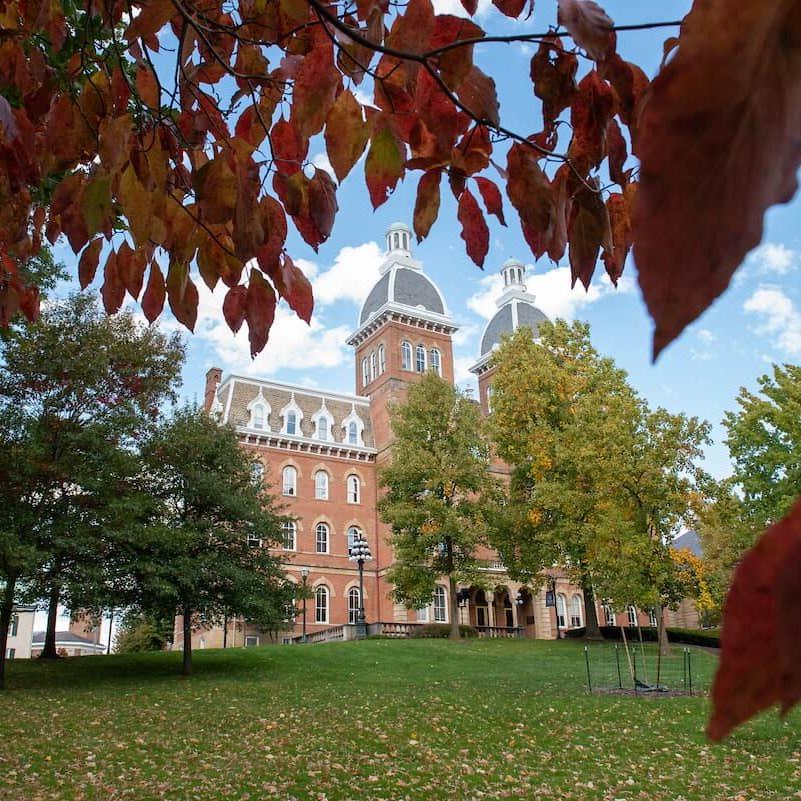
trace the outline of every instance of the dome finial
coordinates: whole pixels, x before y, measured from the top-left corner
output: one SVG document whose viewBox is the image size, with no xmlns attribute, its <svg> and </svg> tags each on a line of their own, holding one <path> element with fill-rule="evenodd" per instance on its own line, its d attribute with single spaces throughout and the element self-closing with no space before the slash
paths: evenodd
<svg viewBox="0 0 801 801">
<path fill-rule="evenodd" d="M 501 270 L 504 280 L 504 289 L 511 288 L 520 289 L 524 292 L 526 288 L 523 280 L 526 268 L 524 264 L 515 259 L 508 259 L 502 266 Z"/>
<path fill-rule="evenodd" d="M 399 252 L 411 255 L 411 230 L 405 223 L 397 222 L 389 226 L 386 232 L 386 241 L 387 245 L 386 250 L 387 254 L 394 252 Z"/>
</svg>

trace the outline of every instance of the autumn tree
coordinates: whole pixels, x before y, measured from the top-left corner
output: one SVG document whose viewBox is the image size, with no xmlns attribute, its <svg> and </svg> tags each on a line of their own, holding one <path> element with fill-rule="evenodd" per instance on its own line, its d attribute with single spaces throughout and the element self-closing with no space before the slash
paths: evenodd
<svg viewBox="0 0 801 801">
<path fill-rule="evenodd" d="M 65 300 L 51 303 L 37 323 L 27 328 L 11 328 L 0 342 L 0 435 L 14 460 L 4 460 L 1 469 L 3 490 L 14 496 L 3 520 L 1 574 L 6 583 L 6 602 L 10 604 L 15 583 L 24 578 L 27 592 L 47 601 L 49 612 L 43 657 L 55 657 L 55 631 L 58 603 L 66 603 L 75 609 L 101 601 L 108 563 L 105 557 L 111 533 L 120 529 L 131 515 L 127 481 L 137 468 L 130 446 L 157 414 L 159 405 L 173 394 L 184 352 L 178 336 L 166 336 L 156 328 L 141 326 L 129 312 L 109 319 L 90 296 L 74 295 Z M 18 559 L 19 553 L 35 557 Z"/>
<path fill-rule="evenodd" d="M 267 607 L 280 608 L 291 602 L 293 586 L 287 581 L 279 561 L 269 550 L 281 542 L 281 519 L 264 484 L 253 480 L 250 460 L 232 428 L 219 425 L 200 411 L 185 407 L 161 423 L 143 447 L 143 483 L 153 502 L 149 523 L 129 546 L 129 572 L 132 588 L 130 607 L 154 616 L 180 615 L 183 635 L 183 671 L 186 676 L 192 672 L 192 628 L 217 622 L 227 615 L 260 616 Z"/>
<path fill-rule="evenodd" d="M 456 594 L 458 583 L 470 584 L 479 580 L 479 568 L 483 563 L 478 557 L 478 550 L 486 541 L 485 510 L 493 495 L 493 485 L 489 475 L 489 451 L 479 405 L 431 371 L 410 388 L 406 400 L 392 409 L 391 420 L 394 442 L 392 461 L 379 475 L 385 493 L 378 503 L 382 521 L 390 525 L 394 562 L 388 574 L 396 601 L 417 608 L 430 603 L 439 578 L 446 577 L 449 584 L 449 611 L 451 638 L 458 639 L 460 635 Z"/>
</svg>

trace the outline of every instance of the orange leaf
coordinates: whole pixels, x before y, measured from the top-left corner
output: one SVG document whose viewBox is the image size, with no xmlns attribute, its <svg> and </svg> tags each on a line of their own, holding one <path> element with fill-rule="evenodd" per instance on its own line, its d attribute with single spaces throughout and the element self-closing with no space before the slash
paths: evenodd
<svg viewBox="0 0 801 801">
<path fill-rule="evenodd" d="M 108 255 L 104 269 L 104 282 L 101 288 L 101 295 L 105 309 L 108 314 L 115 314 L 120 308 L 124 299 L 125 292 L 125 288 L 119 276 L 117 268 L 117 253 L 112 249 Z"/>
<path fill-rule="evenodd" d="M 528 145 L 516 144 L 509 149 L 507 171 L 508 175 L 507 192 L 509 199 L 519 214 L 524 237 L 537 259 L 548 250 L 556 222 L 556 213 L 554 193 L 547 177 L 539 166 L 535 152 Z"/>
<path fill-rule="evenodd" d="M 611 193 L 606 202 L 609 215 L 612 234 L 612 251 L 605 249 L 602 257 L 607 272 L 615 287 L 623 271 L 625 261 L 632 244 L 631 231 L 631 209 L 633 200 L 636 194 L 637 184 L 628 184 L 624 193 Z"/>
<path fill-rule="evenodd" d="M 376 208 L 384 203 L 404 173 L 404 150 L 402 144 L 397 141 L 388 124 L 384 123 L 373 134 L 365 164 L 365 171 L 366 181 L 372 205 Z"/>
<path fill-rule="evenodd" d="M 546 130 L 552 128 L 556 120 L 563 110 L 569 106 L 576 91 L 575 77 L 578 66 L 578 59 L 576 55 L 564 50 L 561 38 L 550 35 L 542 40 L 537 51 L 531 60 L 530 73 L 535 95 L 542 101 L 542 110 Z"/>
<path fill-rule="evenodd" d="M 79 260 L 78 269 L 79 282 L 81 289 L 85 289 L 93 280 L 98 266 L 99 257 L 103 242 L 102 238 L 98 237 L 90 242 L 83 251 Z"/>
<path fill-rule="evenodd" d="M 285 176 L 291 176 L 300 170 L 308 152 L 308 139 L 300 136 L 294 125 L 282 118 L 273 126 L 270 136 L 272 151 L 278 173 Z"/>
<path fill-rule="evenodd" d="M 422 175 L 418 184 L 413 219 L 413 224 L 418 243 L 422 241 L 428 234 L 433 224 L 437 219 L 440 203 L 440 185 L 442 169 L 435 169 L 427 172 Z"/>
<path fill-rule="evenodd" d="M 499 123 L 499 104 L 494 80 L 481 71 L 478 67 L 474 66 L 458 89 L 457 93 L 460 100 L 478 122 L 488 124 L 497 127 Z"/>
<path fill-rule="evenodd" d="M 369 126 L 364 120 L 361 106 L 349 90 L 345 90 L 339 96 L 329 112 L 326 121 L 325 135 L 326 149 L 337 179 L 342 182 L 364 151 L 369 137 Z"/>
<path fill-rule="evenodd" d="M 154 260 L 151 264 L 148 281 L 141 303 L 142 311 L 150 324 L 162 313 L 166 295 L 164 278 L 159 266 Z"/>
<path fill-rule="evenodd" d="M 654 80 L 641 116 L 637 149 L 641 164 L 639 197 L 634 222 L 635 256 L 641 289 L 655 323 L 654 344 L 655 356 L 724 291 L 737 267 L 762 237 L 764 212 L 772 205 L 789 201 L 797 190 L 796 172 L 801 162 L 798 134 L 801 129 L 801 17 L 796 0 L 775 0 L 769 3 L 740 0 L 719 0 L 695 4 L 683 23 L 678 51 Z"/>
<path fill-rule="evenodd" d="M 135 81 L 137 91 L 143 103 L 153 109 L 157 109 L 160 107 L 159 86 L 153 70 L 145 64 L 141 63 L 137 67 Z"/>
<path fill-rule="evenodd" d="M 509 17 L 514 18 L 519 17 L 529 0 L 492 0 L 493 4 L 504 14 Z"/>
<path fill-rule="evenodd" d="M 171 309 L 177 320 L 193 332 L 196 323 L 199 298 L 197 289 L 189 276 L 187 265 L 172 262 L 169 268 L 166 284 L 168 301 Z"/>
<path fill-rule="evenodd" d="M 475 180 L 487 210 L 487 212 L 496 216 L 501 224 L 506 226 L 504 217 L 502 197 L 500 191 L 494 182 L 486 178 L 476 176 Z"/>
<path fill-rule="evenodd" d="M 465 189 L 461 194 L 459 199 L 457 217 L 462 226 L 461 237 L 465 242 L 468 256 L 480 267 L 482 267 L 489 248 L 489 230 L 482 212 L 475 198 L 469 190 Z"/>
<path fill-rule="evenodd" d="M 600 6 L 592 0 L 558 0 L 558 7 L 557 18 L 558 24 L 564 26 L 578 46 L 584 49 L 591 58 L 598 60 L 605 58 L 609 51 L 614 49 L 616 42 L 615 32 L 612 30 L 614 23 Z"/>
<path fill-rule="evenodd" d="M 243 285 L 238 285 L 229 289 L 224 299 L 222 309 L 225 320 L 232 332 L 237 333 L 241 327 L 245 319 L 246 309 L 246 304 L 248 292 L 247 287 Z"/>
<path fill-rule="evenodd" d="M 267 342 L 270 329 L 274 319 L 276 300 L 274 291 L 258 269 L 252 269 L 247 291 L 245 317 L 248 323 L 249 337 L 252 358 L 262 351 Z"/>
<path fill-rule="evenodd" d="M 337 90 L 341 83 L 341 76 L 333 61 L 333 45 L 327 41 L 322 44 L 317 44 L 304 58 L 295 78 L 293 96 L 291 119 L 301 137 L 307 139 L 321 130 L 330 109 L 334 103 Z"/>
<path fill-rule="evenodd" d="M 296 266 L 288 255 L 284 254 L 283 259 L 279 261 L 275 267 L 269 274 L 280 295 L 286 300 L 292 310 L 305 322 L 310 323 L 313 307 L 313 297 L 311 285 L 302 270 Z"/>
<path fill-rule="evenodd" d="M 569 253 L 572 286 L 578 279 L 588 290 L 601 248 L 612 251 L 611 229 L 608 211 L 600 192 L 584 187 L 573 198 L 568 229 Z"/>
<path fill-rule="evenodd" d="M 317 245 L 325 242 L 330 235 L 338 208 L 335 184 L 327 171 L 316 168 L 315 173 L 309 183 L 309 216 L 313 225 L 317 232 Z"/>
<path fill-rule="evenodd" d="M 202 217 L 205 222 L 214 224 L 227 222 L 231 220 L 237 202 L 237 178 L 235 174 L 224 155 L 218 155 L 194 172 L 193 179 L 198 207 L 202 213 Z"/>
<path fill-rule="evenodd" d="M 568 154 L 580 175 L 587 175 L 592 170 L 598 167 L 605 156 L 607 124 L 613 113 L 614 107 L 614 94 L 609 84 L 602 80 L 596 70 L 592 70 L 580 81 L 577 92 L 571 104 L 571 123 L 573 127 L 573 135 L 569 147 Z"/>
<path fill-rule="evenodd" d="M 797 590 L 801 582 L 801 503 L 797 502 L 789 514 L 765 532 L 757 543 L 743 558 L 736 571 L 724 607 L 721 659 L 712 690 L 713 712 L 706 731 L 712 740 L 721 740 L 734 728 L 760 711 L 780 702 L 783 714 L 801 700 L 801 642 L 794 628 L 785 622 L 801 620 L 801 597 Z"/>
</svg>

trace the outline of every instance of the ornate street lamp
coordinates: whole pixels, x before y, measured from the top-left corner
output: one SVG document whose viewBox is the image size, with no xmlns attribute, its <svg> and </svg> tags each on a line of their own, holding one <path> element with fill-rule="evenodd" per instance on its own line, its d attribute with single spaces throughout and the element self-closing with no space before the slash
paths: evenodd
<svg viewBox="0 0 801 801">
<path fill-rule="evenodd" d="M 307 584 L 309 573 L 310 572 L 308 567 L 302 567 L 300 571 L 302 582 L 303 603 L 302 612 L 302 632 L 301 643 L 307 643 L 306 629 L 307 597 Z"/>
<path fill-rule="evenodd" d="M 358 564 L 359 574 L 359 608 L 356 633 L 357 639 L 364 639 L 367 634 L 364 606 L 363 575 L 364 563 L 373 559 L 366 539 L 361 535 L 354 538 L 351 548 L 349 550 L 349 560 Z"/>
</svg>

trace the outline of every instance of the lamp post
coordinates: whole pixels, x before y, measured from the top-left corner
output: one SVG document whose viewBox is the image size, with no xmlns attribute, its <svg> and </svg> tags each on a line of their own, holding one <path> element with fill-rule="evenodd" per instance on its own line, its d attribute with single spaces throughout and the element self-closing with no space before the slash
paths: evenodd
<svg viewBox="0 0 801 801">
<path fill-rule="evenodd" d="M 561 635 L 559 619 L 559 610 L 556 589 L 556 579 L 552 575 L 550 578 L 550 592 L 552 600 L 552 605 L 555 609 L 556 625 L 556 638 L 557 640 L 561 639 Z"/>
<path fill-rule="evenodd" d="M 527 600 L 523 593 L 522 589 L 520 589 L 517 594 L 515 601 L 517 608 L 517 636 L 520 636 L 522 631 L 524 630 L 524 625 L 521 621 L 521 615 Z"/>
<path fill-rule="evenodd" d="M 307 593 L 307 582 L 309 574 L 309 567 L 302 567 L 300 571 L 302 582 L 303 603 L 302 612 L 302 630 L 301 643 L 306 643 L 307 639 L 306 634 L 306 615 Z"/>
<path fill-rule="evenodd" d="M 359 606 L 356 635 L 357 639 L 365 639 L 367 632 L 364 608 L 363 573 L 365 561 L 372 560 L 371 552 L 368 544 L 365 538 L 360 535 L 354 539 L 349 552 L 349 560 L 358 564 L 359 574 Z"/>
</svg>

